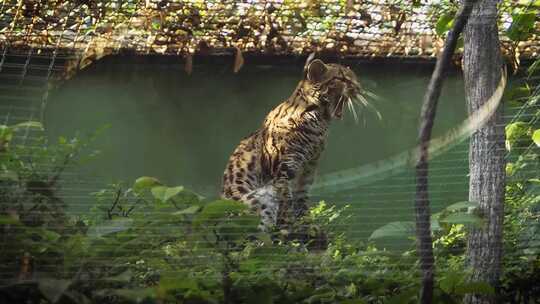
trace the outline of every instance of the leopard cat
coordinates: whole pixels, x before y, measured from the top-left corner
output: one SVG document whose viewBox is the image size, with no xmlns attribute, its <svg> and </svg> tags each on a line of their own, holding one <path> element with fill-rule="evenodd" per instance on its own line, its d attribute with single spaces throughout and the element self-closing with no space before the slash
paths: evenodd
<svg viewBox="0 0 540 304">
<path fill-rule="evenodd" d="M 367 106 L 367 100 L 361 95 L 362 89 L 354 72 L 347 67 L 337 64 L 326 64 L 319 59 L 308 58 L 304 69 L 303 78 L 298 84 L 292 95 L 269 113 L 259 129 L 241 141 L 232 154 L 224 171 L 221 197 L 244 202 L 253 211 L 261 215 L 260 229 L 266 231 L 275 227 L 284 227 L 305 214 L 308 209 L 308 190 L 313 181 L 320 157 L 324 149 L 329 126 L 332 120 L 342 118 L 345 104 L 356 115 L 353 102 L 359 102 Z"/>
</svg>

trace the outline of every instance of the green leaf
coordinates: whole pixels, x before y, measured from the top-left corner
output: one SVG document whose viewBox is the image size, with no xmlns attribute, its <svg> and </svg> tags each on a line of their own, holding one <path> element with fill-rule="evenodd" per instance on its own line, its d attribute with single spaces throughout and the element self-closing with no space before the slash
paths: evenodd
<svg viewBox="0 0 540 304">
<path fill-rule="evenodd" d="M 483 226 L 484 222 L 484 220 L 480 217 L 479 216 L 472 213 L 462 212 L 456 212 L 449 214 L 446 216 L 439 218 L 439 222 L 443 223 L 452 224 L 456 224 L 471 225 L 479 227 Z"/>
<path fill-rule="evenodd" d="M 187 208 L 173 213 L 173 215 L 191 215 L 196 213 L 202 208 L 199 206 L 192 206 Z"/>
<path fill-rule="evenodd" d="M 89 252 L 91 244 L 90 243 L 90 239 L 81 233 L 76 234 L 72 235 L 66 240 L 62 242 L 63 247 L 64 261 L 64 268 L 69 269 L 73 267 L 80 267 L 83 259 Z"/>
<path fill-rule="evenodd" d="M 328 286 L 323 286 L 321 287 L 320 287 L 315 290 L 313 295 L 304 301 L 306 303 L 335 303 L 336 293 L 334 289 Z"/>
<path fill-rule="evenodd" d="M 232 241 L 241 240 L 245 239 L 249 234 L 258 233 L 258 227 L 257 227 L 260 222 L 259 216 L 247 215 L 231 217 L 227 222 L 218 225 L 217 229 L 217 233 L 224 238 Z"/>
<path fill-rule="evenodd" d="M 122 298 L 125 299 L 138 303 L 145 299 L 152 298 L 152 299 L 156 297 L 156 292 L 155 288 L 142 288 L 144 289 L 138 288 L 140 289 L 118 289 L 114 290 L 111 292 L 112 294 Z"/>
<path fill-rule="evenodd" d="M 365 304 L 369 303 L 361 299 L 348 299 L 350 300 L 346 300 L 338 302 L 340 304 Z M 395 302 L 393 303 L 398 303 L 402 304 L 405 302 Z M 390 303 L 389 301 L 388 303 Z"/>
<path fill-rule="evenodd" d="M 505 144 L 507 150 L 511 151 L 513 147 L 523 141 L 523 139 L 528 138 L 527 133 L 530 127 L 526 122 L 522 122 L 518 121 L 510 124 L 505 127 L 505 131 L 506 139 Z"/>
<path fill-rule="evenodd" d="M 157 199 L 163 202 L 167 201 L 178 194 L 184 190 L 183 186 L 174 187 L 156 186 L 151 189 L 152 195 Z"/>
<path fill-rule="evenodd" d="M 445 208 L 445 210 L 453 212 L 454 211 L 467 210 L 471 208 L 476 208 L 479 206 L 477 202 L 465 201 L 461 201 L 463 202 L 458 202 L 450 205 Z"/>
<path fill-rule="evenodd" d="M 505 128 L 505 134 L 507 138 L 507 139 L 512 140 L 517 139 L 521 137 L 526 133 L 529 126 L 526 122 L 519 121 L 507 125 Z"/>
<path fill-rule="evenodd" d="M 453 293 L 456 287 L 457 286 L 462 282 L 464 278 L 464 274 L 454 271 L 447 271 L 442 277 L 439 282 L 439 286 L 444 292 L 449 293 Z"/>
<path fill-rule="evenodd" d="M 441 215 L 441 213 L 436 213 L 431 216 L 431 230 L 432 232 L 439 231 L 443 228 L 440 226 L 439 219 Z"/>
<path fill-rule="evenodd" d="M 247 214 L 243 214 L 245 215 L 236 216 L 231 219 L 231 223 L 233 223 L 239 226 L 241 226 L 241 229 L 245 232 L 254 232 L 252 233 L 258 232 L 258 225 L 260 224 L 261 220 L 259 216 L 255 215 Z"/>
<path fill-rule="evenodd" d="M 174 197 L 174 201 L 177 202 L 189 205 L 200 204 L 204 197 L 201 196 L 189 190 L 184 189 L 184 190 L 179 193 Z"/>
<path fill-rule="evenodd" d="M 127 270 L 115 276 L 113 276 L 107 277 L 103 279 L 104 281 L 122 283 L 127 283 L 133 278 L 134 274 L 129 270 Z"/>
<path fill-rule="evenodd" d="M 256 291 L 251 293 L 250 294 L 246 300 L 246 304 L 272 304 L 274 303 L 273 299 L 273 295 L 274 293 L 272 289 L 268 287 L 264 288 L 258 287 Z"/>
<path fill-rule="evenodd" d="M 508 29 L 507 28 L 506 34 L 511 40 L 516 41 L 520 41 L 527 40 L 532 33 L 534 29 L 535 22 L 536 16 L 534 12 L 527 12 L 521 13 L 512 14 L 512 23 Z"/>
<path fill-rule="evenodd" d="M 269 234 L 264 232 L 260 232 L 260 230 L 258 233 L 254 234 L 254 238 L 255 237 L 264 244 L 272 244 L 272 240 Z"/>
<path fill-rule="evenodd" d="M 46 278 L 40 279 L 38 283 L 38 287 L 44 297 L 52 303 L 56 303 L 61 297 L 67 289 L 68 289 L 72 282 L 69 280 L 59 280 L 55 279 Z"/>
<path fill-rule="evenodd" d="M 155 22 L 152 22 L 152 29 L 157 30 L 159 30 L 161 27 L 161 23 L 157 21 L 153 21 Z"/>
<path fill-rule="evenodd" d="M 408 238 L 414 236 L 415 230 L 415 224 L 412 222 L 391 222 L 377 229 L 373 232 L 369 238 L 369 240 L 379 239 L 384 238 Z"/>
<path fill-rule="evenodd" d="M 195 224 L 200 224 L 207 221 L 216 219 L 223 218 L 231 214 L 238 213 L 247 209 L 246 205 L 240 202 L 229 200 L 218 200 L 207 204 L 203 207 L 205 208 L 200 212 L 195 220 Z"/>
<path fill-rule="evenodd" d="M 18 181 L 19 179 L 19 178 L 18 174 L 14 171 L 9 170 L 5 170 L 5 171 L 0 172 L 0 180 L 5 180 Z"/>
<path fill-rule="evenodd" d="M 536 72 L 540 70 L 540 60 L 536 60 L 532 65 L 531 64 L 527 70 L 529 77 L 534 75 Z"/>
<path fill-rule="evenodd" d="M 144 176 L 136 179 L 133 185 L 133 190 L 137 192 L 143 191 L 143 190 L 157 186 L 161 184 L 157 178 Z"/>
<path fill-rule="evenodd" d="M 71 302 L 69 303 L 86 304 L 93 304 L 93 302 L 80 292 L 73 290 L 69 290 L 65 292 L 64 291 L 64 296 L 65 296 L 71 300 Z M 65 301 L 68 302 L 70 301 Z"/>
<path fill-rule="evenodd" d="M 10 142 L 13 136 L 13 129 L 5 125 L 0 125 L 0 143 L 3 142 Z"/>
<path fill-rule="evenodd" d="M 187 277 L 186 273 L 170 273 L 161 276 L 158 287 L 158 292 L 164 292 L 181 289 L 186 290 L 194 290 L 198 289 L 198 284 L 194 279 Z"/>
<path fill-rule="evenodd" d="M 89 237 L 96 238 L 102 237 L 106 235 L 123 231 L 128 230 L 133 225 L 133 220 L 128 218 L 119 218 L 104 222 L 101 224 L 96 226 L 90 227 L 87 234 Z"/>
<path fill-rule="evenodd" d="M 442 35 L 450 29 L 453 25 L 455 13 L 455 11 L 449 11 L 440 16 L 436 23 L 435 30 L 437 35 Z"/>
<path fill-rule="evenodd" d="M 471 293 L 486 295 L 494 295 L 495 291 L 493 287 L 487 283 L 485 282 L 465 282 L 463 283 L 458 285 L 455 289 L 455 293 L 459 295 L 463 295 Z"/>
<path fill-rule="evenodd" d="M 533 142 L 539 147 L 540 147 L 540 129 L 538 129 L 534 131 L 532 137 Z"/>
<path fill-rule="evenodd" d="M 508 176 L 512 176 L 527 166 L 527 164 L 525 163 L 516 162 L 512 163 L 510 162 L 506 164 L 506 168 L 505 168 L 507 177 Z"/>
<path fill-rule="evenodd" d="M 27 121 L 29 122 L 25 122 L 14 125 L 11 127 L 15 130 L 22 129 L 37 129 L 41 131 L 44 130 L 43 126 L 40 122 L 34 121 Z"/>
<path fill-rule="evenodd" d="M 514 85 L 511 87 L 507 88 L 504 94 L 503 99 L 512 102 L 518 102 L 518 105 L 520 105 L 519 100 L 523 100 L 528 98 L 531 94 L 531 89 L 529 85 L 527 84 L 523 84 L 521 85 Z"/>
<path fill-rule="evenodd" d="M 418 290 L 413 288 L 414 289 L 409 289 L 404 291 L 397 295 L 392 297 L 388 300 L 387 304 L 398 304 L 413 303 L 417 303 L 417 300 Z"/>
<path fill-rule="evenodd" d="M 462 49 L 464 46 L 464 41 L 463 36 L 459 36 L 457 41 L 456 44 L 456 50 L 458 49 Z"/>
<path fill-rule="evenodd" d="M 286 259 L 290 256 L 286 248 L 278 246 L 269 245 L 254 248 L 253 249 L 248 260 L 243 261 L 241 265 L 240 265 L 242 269 L 251 270 L 255 272 L 260 270 L 262 268 L 266 267 L 270 264 L 275 265 L 273 264 L 286 263 L 291 261 Z"/>
<path fill-rule="evenodd" d="M 7 215 L 0 215 L 0 225 L 16 225 L 20 224 L 20 223 L 19 219 L 13 216 Z"/>
<path fill-rule="evenodd" d="M 42 229 L 41 233 L 40 234 L 46 242 L 56 242 L 61 236 L 61 235 L 53 231 L 45 229 Z"/>
</svg>

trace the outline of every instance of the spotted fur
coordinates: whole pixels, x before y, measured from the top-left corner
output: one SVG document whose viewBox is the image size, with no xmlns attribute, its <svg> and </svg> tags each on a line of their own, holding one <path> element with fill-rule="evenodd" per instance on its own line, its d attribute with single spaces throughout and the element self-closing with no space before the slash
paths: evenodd
<svg viewBox="0 0 540 304">
<path fill-rule="evenodd" d="M 307 209 L 309 186 L 312 184 L 320 156 L 324 148 L 330 122 L 334 119 L 341 119 L 345 104 L 352 108 L 352 100 L 361 94 L 360 86 L 355 75 L 349 68 L 336 64 L 326 64 L 317 59 L 308 61 L 304 70 L 304 76 L 291 96 L 268 114 L 261 128 L 242 140 L 230 157 L 223 176 L 222 197 L 243 202 L 250 206 L 251 210 L 260 214 L 262 219 L 261 227 L 263 230 L 277 225 L 281 227 L 304 215 Z"/>
</svg>

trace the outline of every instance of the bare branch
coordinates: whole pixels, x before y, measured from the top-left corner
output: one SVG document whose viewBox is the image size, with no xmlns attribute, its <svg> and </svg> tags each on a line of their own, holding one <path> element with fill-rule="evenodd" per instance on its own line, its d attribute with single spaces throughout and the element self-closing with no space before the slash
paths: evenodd
<svg viewBox="0 0 540 304">
<path fill-rule="evenodd" d="M 113 213 L 114 210 L 119 202 L 122 191 L 122 189 L 118 189 L 116 193 L 115 199 L 110 209 L 107 210 L 108 220 L 112 219 Z"/>
<path fill-rule="evenodd" d="M 442 54 L 438 59 L 424 98 L 421 113 L 421 118 L 418 137 L 419 145 L 419 158 L 416 164 L 416 195 L 415 200 L 416 222 L 417 251 L 420 259 L 420 266 L 422 273 L 422 285 L 419 303 L 423 304 L 432 303 L 434 278 L 434 260 L 432 248 L 432 243 L 430 223 L 431 212 L 430 211 L 428 189 L 428 175 L 429 143 L 431 137 L 437 106 L 445 76 L 445 72 L 449 66 L 456 47 L 459 35 L 463 31 L 473 7 L 475 0 L 465 0 L 459 10 L 456 16 L 454 25 L 448 34 Z"/>
</svg>

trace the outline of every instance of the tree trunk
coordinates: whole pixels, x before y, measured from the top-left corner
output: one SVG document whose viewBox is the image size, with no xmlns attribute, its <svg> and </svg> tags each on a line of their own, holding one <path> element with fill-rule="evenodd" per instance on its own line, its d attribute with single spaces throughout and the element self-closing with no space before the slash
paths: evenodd
<svg viewBox="0 0 540 304">
<path fill-rule="evenodd" d="M 502 232 L 504 195 L 505 191 L 504 128 L 501 108 L 499 108 L 486 124 L 472 135 L 470 142 L 469 157 L 470 178 L 469 187 L 469 201 L 479 202 L 479 209 L 486 221 L 485 226 L 480 228 L 472 228 L 469 234 L 467 245 L 467 262 L 473 271 L 470 280 L 487 282 L 497 290 L 500 272 L 500 266 L 502 251 Z M 502 63 L 497 26 L 497 0 L 481 0 L 476 3 L 474 7 L 464 33 L 464 60 L 463 65 L 466 94 L 469 112 L 474 113 L 493 94 L 500 80 Z M 496 297 L 471 294 L 466 297 L 465 303 L 495 303 Z"/>
</svg>

